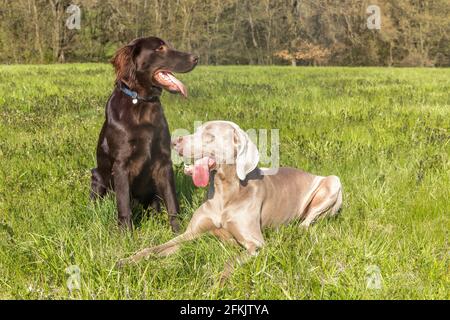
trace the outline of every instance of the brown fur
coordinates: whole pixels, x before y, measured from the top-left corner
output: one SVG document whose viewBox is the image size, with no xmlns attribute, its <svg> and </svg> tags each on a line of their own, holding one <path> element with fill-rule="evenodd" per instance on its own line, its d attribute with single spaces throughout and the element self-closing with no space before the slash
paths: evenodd
<svg viewBox="0 0 450 320">
<path fill-rule="evenodd" d="M 179 208 L 176 196 L 174 175 L 171 161 L 170 138 L 169 128 L 159 99 L 162 89 L 152 82 L 152 76 L 156 70 L 164 69 L 173 72 L 189 72 L 194 68 L 199 58 L 191 54 L 177 51 L 165 45 L 165 49 L 162 53 L 156 50 L 166 43 L 158 38 L 150 37 L 136 39 L 129 44 L 119 49 L 112 60 L 116 74 L 116 83 L 123 82 L 141 97 L 153 96 L 150 100 L 140 100 L 134 105 L 131 97 L 127 95 L 116 85 L 107 103 L 105 114 L 106 118 L 100 133 L 97 146 L 97 167 L 92 169 L 91 188 L 91 199 L 102 198 L 109 190 L 114 190 L 117 202 L 119 225 L 130 228 L 132 224 L 131 213 L 131 199 L 135 199 L 145 207 L 151 206 L 156 209 L 160 209 L 160 199 L 164 202 L 170 217 L 169 221 L 174 232 L 178 231 L 179 226 L 176 218 Z"/>
<path fill-rule="evenodd" d="M 117 50 L 114 56 L 111 61 L 115 69 L 116 77 L 116 81 L 124 80 L 128 86 L 132 87 L 136 86 L 136 67 L 134 62 L 132 58 L 133 46 L 127 45 Z"/>
</svg>

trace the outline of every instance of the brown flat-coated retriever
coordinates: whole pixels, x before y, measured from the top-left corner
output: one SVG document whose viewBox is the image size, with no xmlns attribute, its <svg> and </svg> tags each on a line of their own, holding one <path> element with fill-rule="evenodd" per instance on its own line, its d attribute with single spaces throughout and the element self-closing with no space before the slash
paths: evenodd
<svg viewBox="0 0 450 320">
<path fill-rule="evenodd" d="M 97 147 L 97 168 L 92 169 L 91 188 L 90 198 L 102 197 L 110 190 L 114 190 L 116 195 L 119 225 L 131 228 L 131 198 L 136 199 L 145 207 L 151 206 L 156 209 L 160 210 L 160 200 L 163 200 L 167 209 L 172 230 L 177 233 L 179 228 L 176 216 L 179 210 L 179 205 L 176 197 L 174 175 L 172 166 L 170 145 L 171 141 L 168 126 L 159 97 L 163 89 L 186 96 L 186 88 L 171 72 L 185 73 L 192 70 L 198 62 L 198 56 L 174 50 L 164 41 L 155 37 L 137 38 L 118 50 L 112 60 L 116 74 L 116 85 L 107 103 L 105 115 L 106 119 L 101 130 Z"/>
</svg>

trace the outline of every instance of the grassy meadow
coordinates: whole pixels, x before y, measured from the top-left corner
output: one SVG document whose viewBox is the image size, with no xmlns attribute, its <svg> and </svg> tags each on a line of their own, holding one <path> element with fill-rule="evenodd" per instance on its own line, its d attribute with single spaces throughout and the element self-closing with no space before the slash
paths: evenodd
<svg viewBox="0 0 450 320">
<path fill-rule="evenodd" d="M 450 295 L 449 248 L 450 213 L 450 69 L 325 68 L 261 67 L 199 67 L 191 73 L 179 75 L 189 90 L 189 100 L 165 92 L 162 100 L 171 129 L 184 128 L 192 131 L 194 122 L 218 119 L 234 121 L 244 129 L 279 128 L 281 165 L 297 167 L 321 175 L 338 174 L 344 187 L 344 204 L 340 217 L 320 220 L 308 230 L 300 229 L 297 223 L 263 232 L 267 243 L 257 257 L 237 270 L 225 286 L 219 286 L 218 280 L 225 261 L 239 253 L 241 249 L 220 242 L 212 236 L 207 236 L 183 246 L 179 253 L 165 259 L 151 259 L 136 266 L 118 270 L 114 268 L 116 261 L 143 247 L 161 243 L 173 237 L 165 215 L 134 208 L 136 227 L 133 232 L 122 233 L 117 228 L 114 196 L 96 203 L 89 202 L 90 169 L 95 166 L 95 147 L 104 116 L 104 107 L 113 85 L 112 67 L 105 64 L 69 64 L 45 66 L 0 66 L 0 299 L 402 299 L 448 299 Z M 190 178 L 183 175 L 181 165 L 176 165 L 177 190 L 182 208 L 180 218 L 184 228 L 194 211 L 203 201 L 206 190 L 194 188 Z M 66 269 L 79 270 L 80 286 L 69 292 L 70 276 Z M 377 287 L 366 285 L 373 269 L 379 270 L 381 281 Z"/>
</svg>

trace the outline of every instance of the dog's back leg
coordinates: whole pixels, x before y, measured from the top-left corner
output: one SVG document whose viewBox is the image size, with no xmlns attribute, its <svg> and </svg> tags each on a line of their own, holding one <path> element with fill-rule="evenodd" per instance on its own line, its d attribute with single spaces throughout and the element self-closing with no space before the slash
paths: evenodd
<svg viewBox="0 0 450 320">
<path fill-rule="evenodd" d="M 97 148 L 97 168 L 93 168 L 91 171 L 91 183 L 90 198 L 93 200 L 104 197 L 107 192 L 111 187 L 111 175 L 112 163 L 108 154 L 109 147 L 105 137 L 104 139 L 105 124 L 104 124 L 101 131 Z"/>
<path fill-rule="evenodd" d="M 336 215 L 340 212 L 342 205 L 343 200 L 342 195 L 342 186 L 340 186 L 336 201 L 332 208 L 331 207 L 330 214 L 331 216 L 335 216 Z"/>
<path fill-rule="evenodd" d="M 301 226 L 306 227 L 310 226 L 318 217 L 329 212 L 332 215 L 336 215 L 339 211 L 341 207 L 342 203 L 342 187 L 339 178 L 335 176 L 329 176 L 322 180 L 318 187 L 310 204 L 307 209 L 307 213 L 304 220 L 301 224 Z"/>
</svg>

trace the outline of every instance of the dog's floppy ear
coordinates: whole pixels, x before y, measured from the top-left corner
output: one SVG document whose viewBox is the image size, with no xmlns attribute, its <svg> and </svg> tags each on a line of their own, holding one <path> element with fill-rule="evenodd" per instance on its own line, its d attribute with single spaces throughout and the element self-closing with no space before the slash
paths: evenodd
<svg viewBox="0 0 450 320">
<path fill-rule="evenodd" d="M 138 50 L 139 39 L 136 39 L 128 44 L 118 49 L 115 54 L 111 61 L 115 69 L 116 77 L 116 81 L 125 80 L 129 86 L 134 86 L 136 83 L 136 69 L 135 56 Z"/>
<path fill-rule="evenodd" d="M 252 142 L 247 133 L 240 128 L 236 124 L 235 130 L 238 144 L 236 160 L 236 168 L 237 174 L 240 180 L 245 180 L 247 174 L 254 170 L 257 166 L 259 161 L 259 153 L 256 145 Z"/>
</svg>

